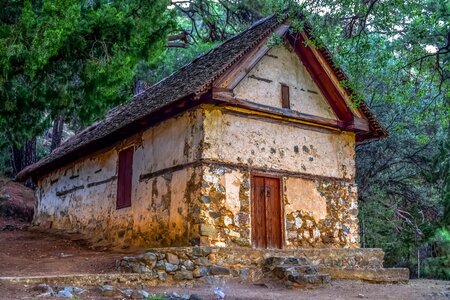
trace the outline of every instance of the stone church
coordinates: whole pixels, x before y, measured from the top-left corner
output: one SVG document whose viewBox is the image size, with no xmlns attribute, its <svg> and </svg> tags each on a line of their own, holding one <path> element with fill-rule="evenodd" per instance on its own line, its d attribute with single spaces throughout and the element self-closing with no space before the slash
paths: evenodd
<svg viewBox="0 0 450 300">
<path fill-rule="evenodd" d="M 347 78 L 341 69 L 334 67 L 330 53 L 325 49 L 306 45 L 311 36 L 307 26 L 301 32 L 292 32 L 288 21 L 269 17 L 221 44 L 135 97 L 132 101 L 112 109 L 103 120 L 92 125 L 68 140 L 46 157 L 18 174 L 18 181 L 32 177 L 37 185 L 34 225 L 82 233 L 98 241 L 104 241 L 119 246 L 163 247 L 200 246 L 235 247 L 266 249 L 334 248 L 359 248 L 357 189 L 355 182 L 355 145 L 371 139 L 378 139 L 388 135 L 364 102 L 354 105 L 351 91 L 339 84 Z M 268 42 L 274 34 L 280 36 L 284 42 L 273 46 Z"/>
</svg>

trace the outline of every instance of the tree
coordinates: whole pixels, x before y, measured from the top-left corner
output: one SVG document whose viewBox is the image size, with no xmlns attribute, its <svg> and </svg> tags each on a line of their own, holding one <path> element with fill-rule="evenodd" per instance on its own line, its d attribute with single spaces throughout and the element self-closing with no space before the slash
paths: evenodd
<svg viewBox="0 0 450 300">
<path fill-rule="evenodd" d="M 49 126 L 51 121 L 61 116 L 68 118 L 75 116 L 84 122 L 91 122 L 99 117 L 109 108 L 131 98 L 132 92 L 132 83 L 136 74 L 136 64 L 141 63 L 151 63 L 165 47 L 168 33 L 174 29 L 173 12 L 167 9 L 168 2 L 164 0 L 97 1 L 63 0 L 54 1 L 46 0 L 29 0 L 21 1 L 12 0 L 2 2 L 0 13 L 0 110 L 0 133 L 17 152 L 26 141 L 32 139 Z"/>
</svg>

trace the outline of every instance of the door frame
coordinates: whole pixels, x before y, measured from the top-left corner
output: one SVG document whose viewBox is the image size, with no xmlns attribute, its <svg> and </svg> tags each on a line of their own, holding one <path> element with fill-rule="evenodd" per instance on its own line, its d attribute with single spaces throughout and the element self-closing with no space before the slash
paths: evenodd
<svg viewBox="0 0 450 300">
<path fill-rule="evenodd" d="M 281 249 L 285 249 L 285 214 L 284 203 L 283 194 L 284 196 L 283 190 L 284 192 L 283 176 L 274 173 L 268 172 L 250 171 L 250 204 L 251 220 L 250 224 L 251 228 L 251 244 L 254 249 L 254 228 L 253 223 L 254 211 L 253 202 L 254 198 L 253 185 L 253 177 L 264 177 L 269 178 L 278 179 L 279 183 L 279 194 L 281 222 Z"/>
</svg>

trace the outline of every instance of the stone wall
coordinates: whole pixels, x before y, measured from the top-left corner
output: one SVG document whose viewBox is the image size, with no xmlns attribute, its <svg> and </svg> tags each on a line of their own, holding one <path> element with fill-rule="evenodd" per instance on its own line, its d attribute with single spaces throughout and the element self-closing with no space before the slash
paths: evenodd
<svg viewBox="0 0 450 300">
<path fill-rule="evenodd" d="M 174 248 L 162 248 L 148 249 L 146 253 L 136 256 L 126 256 L 117 263 L 120 270 L 126 272 L 150 274 L 162 284 L 184 281 L 197 280 L 213 283 L 221 278 L 235 279 L 245 282 L 251 282 L 259 280 L 264 276 L 264 263 L 268 257 L 293 257 L 302 258 L 310 264 L 321 269 L 333 270 L 337 274 L 338 270 L 344 270 L 350 268 L 358 270 L 372 270 L 383 271 L 383 260 L 384 254 L 381 249 L 310 249 L 288 250 L 258 250 L 246 248 L 200 247 L 178 247 Z"/>
<path fill-rule="evenodd" d="M 359 231 L 357 215 L 357 197 L 355 184 L 339 181 L 311 179 L 289 176 L 281 176 L 282 185 L 284 189 L 282 202 L 284 207 L 285 249 L 320 247 L 351 248 L 359 246 Z M 202 237 L 202 245 L 250 247 L 252 243 L 251 232 L 251 201 L 250 197 L 251 171 L 236 167 L 225 166 L 217 163 L 209 166 L 204 166 L 200 200 L 199 205 L 201 213 L 200 222 L 200 233 Z"/>
<path fill-rule="evenodd" d="M 315 247 L 359 247 L 359 233 L 357 201 L 357 193 L 355 184 L 340 181 L 324 180 L 318 179 L 312 180 L 300 178 L 288 177 L 284 177 L 284 196 L 285 214 L 286 246 L 290 248 Z"/>
</svg>

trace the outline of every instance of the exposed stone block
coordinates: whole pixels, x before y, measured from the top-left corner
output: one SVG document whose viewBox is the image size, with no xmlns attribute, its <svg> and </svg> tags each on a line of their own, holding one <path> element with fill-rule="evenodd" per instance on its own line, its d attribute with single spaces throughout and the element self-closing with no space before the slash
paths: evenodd
<svg viewBox="0 0 450 300">
<path fill-rule="evenodd" d="M 207 267 L 203 267 L 204 266 L 200 267 L 197 267 L 193 272 L 193 276 L 197 278 L 203 277 L 208 275 L 209 271 Z"/>
<path fill-rule="evenodd" d="M 207 224 L 200 224 L 200 233 L 202 236 L 206 236 L 214 238 L 217 234 L 217 230 L 216 230 L 215 226 Z"/>
<path fill-rule="evenodd" d="M 177 265 L 169 264 L 171 263 L 166 263 L 164 264 L 165 268 L 165 271 L 168 272 L 173 272 L 177 270 L 178 270 L 178 266 Z"/>
<path fill-rule="evenodd" d="M 179 263 L 179 259 L 177 255 L 171 253 L 167 253 L 166 256 L 166 260 L 167 258 L 168 263 L 175 265 L 178 265 Z"/>
<path fill-rule="evenodd" d="M 183 270 L 175 272 L 174 277 L 173 275 L 174 280 L 179 280 L 177 281 L 184 280 L 192 280 L 194 278 L 193 273 L 194 272 L 186 270 Z"/>
<path fill-rule="evenodd" d="M 227 268 L 222 267 L 218 266 L 212 266 L 209 271 L 210 273 L 210 275 L 230 275 L 230 270 Z"/>
</svg>

